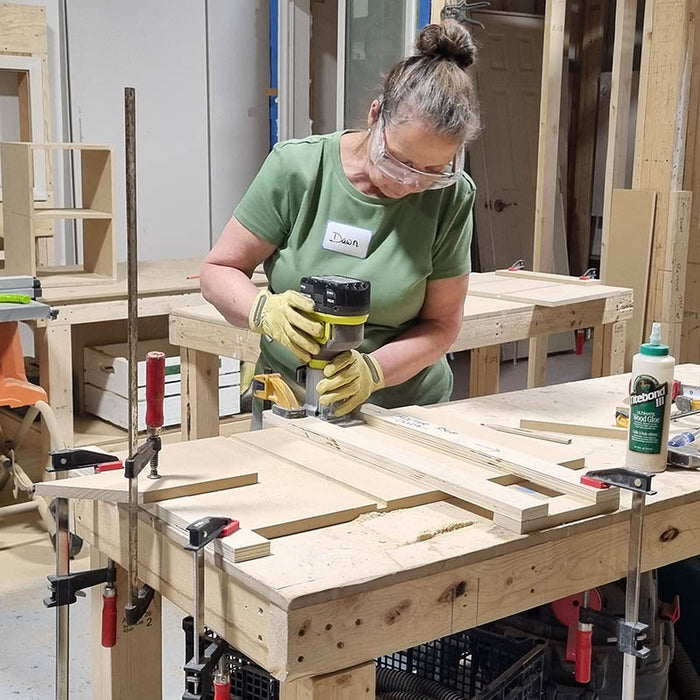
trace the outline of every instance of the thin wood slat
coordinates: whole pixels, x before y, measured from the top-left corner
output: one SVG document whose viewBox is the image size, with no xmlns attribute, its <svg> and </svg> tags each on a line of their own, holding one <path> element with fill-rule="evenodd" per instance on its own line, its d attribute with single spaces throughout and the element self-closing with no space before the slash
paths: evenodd
<svg viewBox="0 0 700 700">
<path fill-rule="evenodd" d="M 384 432 L 461 457 L 508 474 L 514 474 L 545 486 L 555 491 L 564 492 L 590 502 L 598 503 L 614 500 L 609 493 L 580 484 L 578 476 L 569 469 L 558 464 L 534 457 L 491 443 L 466 439 L 456 431 L 414 416 L 402 414 L 399 409 L 390 411 L 367 403 L 362 410 L 363 417 L 367 424 Z"/>
</svg>

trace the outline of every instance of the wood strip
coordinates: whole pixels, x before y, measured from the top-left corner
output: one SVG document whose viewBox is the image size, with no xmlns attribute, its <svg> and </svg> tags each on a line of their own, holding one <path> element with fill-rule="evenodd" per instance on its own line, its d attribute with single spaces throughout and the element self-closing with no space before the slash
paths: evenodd
<svg viewBox="0 0 700 700">
<path fill-rule="evenodd" d="M 626 187 L 627 158 L 630 126 L 629 119 L 633 72 L 633 60 L 638 0 L 617 0 L 615 12 L 615 29 L 610 94 L 610 100 L 604 186 L 600 278 L 607 283 L 615 283 L 606 277 L 606 262 L 604 256 L 605 249 L 609 246 L 612 229 L 611 224 L 613 197 L 613 190 Z"/>
<path fill-rule="evenodd" d="M 578 477 L 569 470 L 557 464 L 525 455 L 510 449 L 484 442 L 476 444 L 450 429 L 395 411 L 388 411 L 367 403 L 362 410 L 362 414 L 367 424 L 389 433 L 398 435 L 419 444 L 426 444 L 436 449 L 460 456 L 503 472 L 517 475 L 561 493 L 567 493 L 588 502 L 600 503 L 610 498 L 608 493 L 580 484 Z"/>
<path fill-rule="evenodd" d="M 164 445 L 159 456 L 161 478 L 157 480 L 148 479 L 148 468 L 139 475 L 139 503 L 149 503 L 238 487 L 257 483 L 258 477 L 255 466 L 260 457 L 250 449 L 247 454 L 235 453 L 228 438 L 216 437 L 209 439 L 170 445 Z M 76 499 L 97 500 L 124 503 L 129 501 L 128 482 L 121 470 L 98 474 L 44 482 L 36 485 L 36 494 L 46 497 L 62 497 Z M 119 455 L 123 459 L 127 455 Z"/>
<path fill-rule="evenodd" d="M 591 437 L 596 437 L 627 440 L 628 432 L 626 428 L 576 424 L 551 421 L 534 420 L 528 419 L 520 419 L 520 426 L 521 428 L 554 432 Z"/>
<path fill-rule="evenodd" d="M 508 270 L 504 269 L 495 271 L 495 276 L 512 277 L 553 282 L 586 286 L 591 286 L 600 284 L 600 280 L 593 278 L 584 279 L 579 277 L 554 273 L 538 272 L 527 270 Z"/>
<path fill-rule="evenodd" d="M 588 267 L 590 252 L 594 160 L 596 147 L 596 125 L 598 112 L 599 78 L 601 71 L 608 0 L 585 0 L 582 4 L 582 32 L 579 56 L 580 71 L 574 147 L 572 156 L 573 162 L 568 167 L 573 169 L 573 180 L 570 227 L 567 231 L 568 254 L 573 271 L 582 274 Z"/>
<path fill-rule="evenodd" d="M 536 211 L 534 232 L 533 267 L 536 271 L 554 272 L 554 230 L 558 172 L 559 131 L 566 17 L 567 0 L 550 0 L 546 5 L 545 14 L 542 81 L 540 108 L 536 200 Z"/>
<path fill-rule="evenodd" d="M 675 191 L 670 193 L 669 207 L 668 236 L 664 269 L 658 271 L 657 286 L 660 290 L 662 334 L 665 343 L 669 345 L 671 355 L 678 358 L 681 352 L 681 342 L 686 282 L 686 268 L 688 252 L 693 192 L 683 191 Z"/>
</svg>

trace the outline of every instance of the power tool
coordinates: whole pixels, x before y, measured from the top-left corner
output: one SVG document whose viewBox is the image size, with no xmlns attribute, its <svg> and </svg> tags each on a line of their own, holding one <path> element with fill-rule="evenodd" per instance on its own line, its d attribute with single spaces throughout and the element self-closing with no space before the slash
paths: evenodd
<svg viewBox="0 0 700 700">
<path fill-rule="evenodd" d="M 321 350 L 302 371 L 306 393 L 304 408 L 307 415 L 332 420 L 334 416 L 334 406 L 321 406 L 316 389 L 318 382 L 324 378 L 323 371 L 327 364 L 340 353 L 359 347 L 364 338 L 364 324 L 368 317 L 370 308 L 370 282 L 341 276 L 310 276 L 301 278 L 300 292 L 311 297 L 314 302 L 314 312 L 309 314 L 310 318 L 323 324 L 325 332 L 319 342 Z"/>
<path fill-rule="evenodd" d="M 314 299 L 314 312 L 307 314 L 310 318 L 321 323 L 324 329 L 322 337 L 318 340 L 321 350 L 306 367 L 301 368 L 297 374 L 297 381 L 305 386 L 306 398 L 304 406 L 300 408 L 293 393 L 278 374 L 255 375 L 254 380 L 255 395 L 260 398 L 273 401 L 273 412 L 288 418 L 311 416 L 327 420 L 334 420 L 334 405 L 321 406 L 316 388 L 324 376 L 323 372 L 326 365 L 340 353 L 359 347 L 364 338 L 364 325 L 368 317 L 370 308 L 370 282 L 341 276 L 306 276 L 300 280 L 300 292 Z"/>
</svg>

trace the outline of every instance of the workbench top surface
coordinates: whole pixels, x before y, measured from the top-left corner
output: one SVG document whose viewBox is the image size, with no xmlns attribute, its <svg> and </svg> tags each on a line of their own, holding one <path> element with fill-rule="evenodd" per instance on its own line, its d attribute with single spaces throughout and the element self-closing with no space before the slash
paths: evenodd
<svg viewBox="0 0 700 700">
<path fill-rule="evenodd" d="M 207 547 L 207 624 L 281 680 L 325 673 L 519 612 L 626 576 L 627 568 L 630 499 L 625 491 L 621 495 L 622 508 L 524 535 L 494 523 L 494 513 L 436 490 L 434 486 L 376 470 L 367 460 L 339 450 L 337 444 L 313 442 L 281 426 L 259 432 L 197 441 L 202 447 L 196 464 L 200 472 L 210 463 L 207 440 L 228 451 L 239 470 L 256 469 L 258 484 L 144 504 L 139 527 L 139 577 L 185 610 L 191 610 L 191 555 L 184 550 L 186 525 L 207 514 L 239 518 L 242 530 Z M 524 418 L 613 427 L 615 410 L 627 395 L 629 375 L 618 375 L 405 411 L 429 418 L 430 424 L 472 440 L 478 448 L 484 441 L 554 465 L 584 459 L 586 469 L 624 465 L 625 439 L 573 436 L 569 446 L 502 433 L 481 425 L 486 421 L 514 427 Z M 700 554 L 700 471 L 671 469 L 654 477 L 653 486 L 659 493 L 647 498 L 642 559 L 643 571 Z M 124 567 L 127 560 L 127 511 L 114 502 L 76 500 L 76 532 Z M 677 366 L 675 377 L 688 384 L 700 384 L 700 365 Z M 252 536 L 270 547 L 247 561 L 233 555 L 247 546 Z M 397 438 L 367 424 L 363 431 L 378 430 L 370 448 L 397 444 Z M 178 445 L 165 445 L 160 462 L 163 475 L 177 455 Z M 404 439 L 395 453 L 422 455 L 427 448 Z M 678 430 L 699 425 L 688 418 L 678 422 Z M 580 471 L 564 469 L 576 485 Z"/>
</svg>

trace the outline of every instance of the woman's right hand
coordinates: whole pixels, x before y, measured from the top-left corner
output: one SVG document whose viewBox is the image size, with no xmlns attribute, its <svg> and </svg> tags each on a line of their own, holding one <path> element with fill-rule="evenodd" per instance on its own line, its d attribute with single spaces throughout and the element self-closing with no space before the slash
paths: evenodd
<svg viewBox="0 0 700 700">
<path fill-rule="evenodd" d="M 320 347 L 317 339 L 321 338 L 324 330 L 322 324 L 309 318 L 305 313 L 313 312 L 314 308 L 313 300 L 297 291 L 289 290 L 277 295 L 267 290 L 261 290 L 255 299 L 249 315 L 249 327 L 255 332 L 266 335 L 278 342 L 289 350 L 304 364 L 308 364 L 312 356 L 318 354 Z"/>
</svg>

